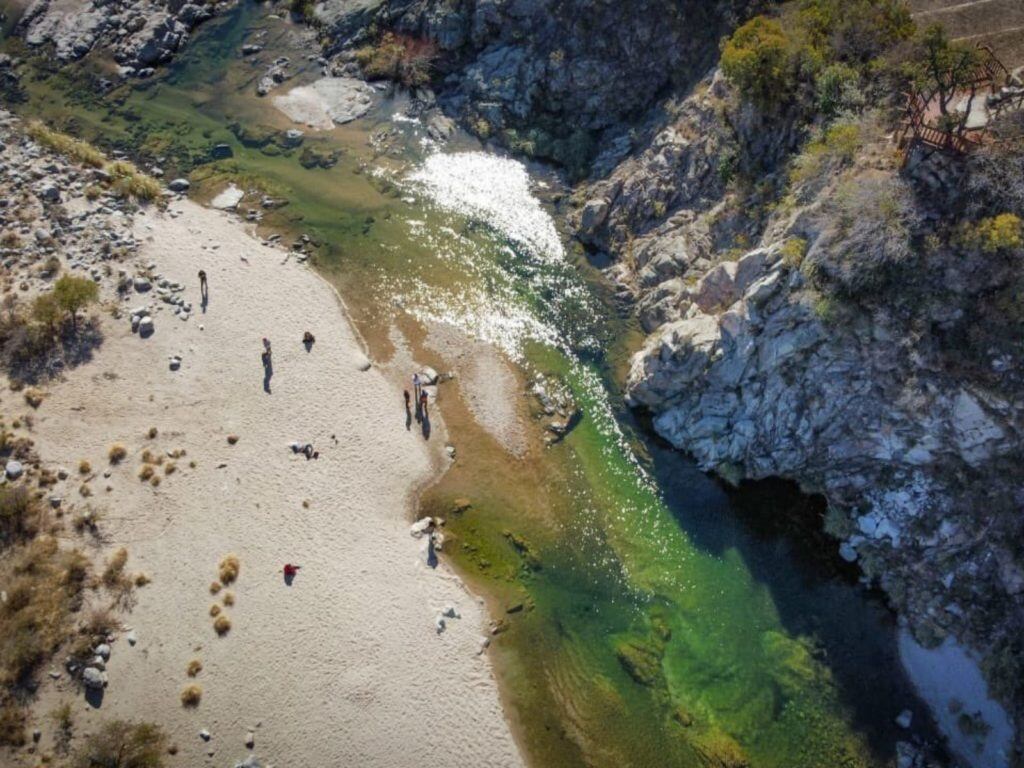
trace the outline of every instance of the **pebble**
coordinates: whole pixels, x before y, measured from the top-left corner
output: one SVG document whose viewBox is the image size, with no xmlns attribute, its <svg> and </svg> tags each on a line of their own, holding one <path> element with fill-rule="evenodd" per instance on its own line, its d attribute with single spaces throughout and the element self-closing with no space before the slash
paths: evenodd
<svg viewBox="0 0 1024 768">
<path fill-rule="evenodd" d="M 251 731 L 247 733 L 245 740 L 245 746 L 250 749 L 254 748 L 254 733 Z"/>
<path fill-rule="evenodd" d="M 130 646 L 135 646 L 138 641 L 136 631 L 132 630 L 127 633 L 126 639 Z"/>
<path fill-rule="evenodd" d="M 202 740 L 207 741 L 211 740 L 211 735 L 209 731 L 205 729 L 200 730 L 198 735 Z"/>
</svg>

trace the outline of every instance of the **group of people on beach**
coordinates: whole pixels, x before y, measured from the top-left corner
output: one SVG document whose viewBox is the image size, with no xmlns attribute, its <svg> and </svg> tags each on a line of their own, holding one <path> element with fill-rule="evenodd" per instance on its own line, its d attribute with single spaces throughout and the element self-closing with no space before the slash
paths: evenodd
<svg viewBox="0 0 1024 768">
<path fill-rule="evenodd" d="M 414 373 L 412 379 L 415 402 L 417 403 L 417 421 L 428 418 L 428 394 L 419 373 Z M 405 389 L 404 395 L 407 412 L 409 410 L 410 404 L 410 395 L 409 390 Z"/>
</svg>

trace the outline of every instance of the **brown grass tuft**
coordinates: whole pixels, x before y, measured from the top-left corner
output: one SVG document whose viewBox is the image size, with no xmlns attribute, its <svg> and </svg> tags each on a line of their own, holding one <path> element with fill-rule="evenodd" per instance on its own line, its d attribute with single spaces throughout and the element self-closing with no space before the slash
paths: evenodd
<svg viewBox="0 0 1024 768">
<path fill-rule="evenodd" d="M 154 475 L 155 470 L 153 466 L 149 464 L 143 464 L 140 468 L 138 472 L 138 476 L 143 482 L 150 480 Z"/>
<path fill-rule="evenodd" d="M 78 468 L 78 472 L 83 475 L 89 474 L 92 470 L 91 463 L 87 460 L 84 459 L 79 462 Z"/>
<path fill-rule="evenodd" d="M 227 591 L 223 596 L 222 600 L 224 605 L 228 607 L 235 605 L 235 596 L 233 592 Z"/>
<path fill-rule="evenodd" d="M 26 403 L 36 410 L 41 404 L 46 394 L 40 390 L 33 387 L 25 389 L 24 396 Z"/>
<path fill-rule="evenodd" d="M 161 477 L 154 474 L 150 479 L 150 484 L 154 487 L 158 487 L 161 482 Z"/>
<path fill-rule="evenodd" d="M 158 430 L 155 426 L 148 429 L 148 439 L 155 439 L 158 434 Z"/>
<path fill-rule="evenodd" d="M 209 609 L 209 615 L 212 617 L 216 617 L 220 615 L 221 611 L 221 606 L 216 603 L 212 603 Z"/>
<path fill-rule="evenodd" d="M 217 581 L 212 581 L 209 587 L 210 593 L 214 595 L 220 591 L 222 587 L 221 583 Z"/>
<path fill-rule="evenodd" d="M 108 448 L 108 458 L 111 464 L 119 464 L 127 455 L 127 449 L 120 443 L 115 443 Z"/>
<path fill-rule="evenodd" d="M 217 616 L 214 622 L 213 627 L 219 636 L 224 636 L 231 630 L 231 622 L 227 615 L 223 614 Z"/>
<path fill-rule="evenodd" d="M 191 678 L 195 677 L 203 670 L 203 665 L 200 659 L 196 658 L 191 660 L 186 667 L 186 674 Z"/>
<path fill-rule="evenodd" d="M 106 566 L 102 575 L 102 580 L 105 586 L 112 588 L 121 585 L 124 579 L 124 569 L 129 556 L 127 549 L 122 547 L 115 552 L 107 562 Z"/>
<path fill-rule="evenodd" d="M 183 706 L 188 707 L 195 707 L 199 705 L 202 695 L 202 688 L 195 684 L 190 684 L 184 687 L 180 695 L 180 699 Z"/>
<path fill-rule="evenodd" d="M 226 586 L 234 582 L 238 577 L 240 569 L 240 562 L 238 557 L 233 554 L 227 554 L 221 561 L 219 565 L 219 578 L 222 584 Z"/>
<path fill-rule="evenodd" d="M 151 583 L 152 579 L 145 573 L 141 572 L 135 575 L 134 579 L 134 583 L 136 587 L 143 587 Z"/>
</svg>

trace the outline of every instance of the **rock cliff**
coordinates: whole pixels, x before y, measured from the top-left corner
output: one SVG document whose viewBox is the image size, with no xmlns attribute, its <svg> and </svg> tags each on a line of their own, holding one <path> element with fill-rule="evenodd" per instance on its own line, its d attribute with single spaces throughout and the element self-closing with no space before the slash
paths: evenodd
<svg viewBox="0 0 1024 768">
<path fill-rule="evenodd" d="M 707 469 L 731 480 L 786 477 L 829 499 L 826 529 L 837 538 L 837 555 L 860 564 L 866 581 L 881 586 L 920 641 L 931 645 L 950 635 L 980 652 L 990 685 L 1021 722 L 1024 609 L 1024 519 L 1024 476 L 1019 463 L 1024 425 L 1024 379 L 1020 372 L 1020 247 L 982 248 L 966 244 L 955 222 L 1001 211 L 1024 216 L 1024 147 L 1017 138 L 965 159 L 915 153 L 901 171 L 887 135 L 870 117 L 856 120 L 857 150 L 842 161 L 828 155 L 827 140 L 790 160 L 784 173 L 765 173 L 768 187 L 783 174 L 791 189 L 764 205 L 765 190 L 726 183 L 735 157 L 749 155 L 756 124 L 716 73 L 673 109 L 663 129 L 605 179 L 591 183 L 572 220 L 578 237 L 589 249 L 613 256 L 608 273 L 632 302 L 649 337 L 633 361 L 627 390 L 632 404 L 650 410 L 656 431 Z M 799 135 L 781 120 L 779 129 L 763 136 L 753 155 L 780 159 L 799 145 Z M 1019 113 L 1007 116 L 1004 135 L 1021 137 L 1024 120 Z"/>
</svg>

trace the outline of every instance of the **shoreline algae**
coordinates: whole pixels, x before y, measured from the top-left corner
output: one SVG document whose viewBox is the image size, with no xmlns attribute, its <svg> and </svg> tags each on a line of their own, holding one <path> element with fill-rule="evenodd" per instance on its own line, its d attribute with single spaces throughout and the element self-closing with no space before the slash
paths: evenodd
<svg viewBox="0 0 1024 768">
<path fill-rule="evenodd" d="M 533 329 L 518 340 L 518 375 L 524 385 L 537 372 L 565 383 L 585 417 L 557 446 L 540 448 L 540 424 L 530 424 L 531 448 L 516 460 L 475 422 L 455 381 L 444 384 L 440 407 L 460 453 L 454 465 L 421 498 L 422 512 L 447 518 L 445 554 L 474 590 L 486 597 L 499 631 L 490 647 L 504 702 L 529 761 L 536 765 L 837 766 L 885 765 L 893 760 L 898 710 L 915 702 L 897 664 L 892 617 L 841 579 L 808 575 L 782 537 L 757 537 L 736 520 L 721 489 L 682 460 L 643 436 L 616 397 L 616 382 L 636 335 L 631 325 L 612 310 L 596 270 L 559 259 L 542 259 L 483 218 L 442 209 L 401 175 L 424 155 L 415 130 L 387 120 L 387 104 L 362 121 L 321 134 L 306 132 L 302 148 L 282 148 L 273 136 L 293 126 L 251 90 L 258 71 L 236 54 L 252 27 L 268 29 L 265 51 L 298 53 L 304 31 L 280 20 L 261 20 L 259 6 L 247 3 L 202 28 L 181 57 L 155 80 L 107 89 L 100 82 L 104 64 L 95 55 L 78 70 L 42 68 L 24 84 L 27 100 L 14 108 L 111 150 L 125 149 L 177 175 L 189 175 L 203 200 L 230 181 L 289 202 L 265 213 L 262 229 L 308 235 L 318 244 L 313 261 L 339 288 L 375 355 L 390 355 L 389 331 L 394 323 L 423 328 L 448 316 L 461 324 L 492 322 L 497 340 L 511 327 Z M 304 167 L 303 147 L 338 157 L 331 168 Z M 417 359 L 443 367 L 446 361 L 412 338 Z M 213 146 L 229 145 L 233 157 L 213 161 Z M 315 73 L 302 70 L 295 84 Z"/>
</svg>

